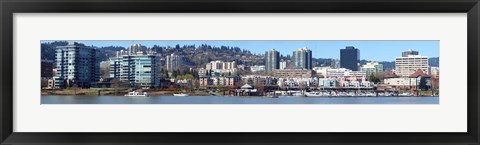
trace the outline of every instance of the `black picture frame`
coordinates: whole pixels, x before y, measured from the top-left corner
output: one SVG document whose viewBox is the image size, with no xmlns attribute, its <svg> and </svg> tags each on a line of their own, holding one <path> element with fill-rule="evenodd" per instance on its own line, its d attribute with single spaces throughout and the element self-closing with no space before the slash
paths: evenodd
<svg viewBox="0 0 480 145">
<path fill-rule="evenodd" d="M 0 90 L 1 94 L 0 105 L 0 143 L 5 144 L 263 144 L 407 144 L 463 144 L 467 145 L 479 144 L 479 98 L 478 74 L 480 58 L 479 48 L 480 7 L 479 0 L 114 0 L 61 0 L 0 0 L 1 16 L 0 52 L 1 56 L 0 76 L 1 84 Z M 287 132 L 277 133 L 260 132 L 254 133 L 72 133 L 19 133 L 13 132 L 13 66 L 13 13 L 59 13 L 94 13 L 98 12 L 117 13 L 166 13 L 170 12 L 183 13 L 296 13 L 404 13 L 467 13 L 468 37 L 468 104 L 468 133 L 397 133 L 393 132 L 385 133 L 290 133 Z"/>
</svg>

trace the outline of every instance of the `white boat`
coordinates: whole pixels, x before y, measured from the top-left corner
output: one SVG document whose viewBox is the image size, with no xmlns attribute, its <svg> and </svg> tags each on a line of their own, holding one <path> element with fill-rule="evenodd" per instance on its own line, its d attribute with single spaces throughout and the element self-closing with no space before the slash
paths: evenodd
<svg viewBox="0 0 480 145">
<path fill-rule="evenodd" d="M 355 92 L 349 92 L 348 91 L 347 96 L 356 96 Z"/>
<path fill-rule="evenodd" d="M 300 92 L 297 92 L 292 94 L 294 96 L 301 97 L 305 97 L 305 95 L 304 94 Z"/>
<path fill-rule="evenodd" d="M 411 96 L 411 94 L 409 93 L 405 93 L 407 92 L 397 95 L 399 96 Z"/>
<path fill-rule="evenodd" d="M 334 96 L 336 94 L 330 94 L 330 92 L 324 92 L 323 91 L 322 96 Z"/>
<path fill-rule="evenodd" d="M 308 97 L 317 97 L 322 96 L 324 95 L 320 92 L 307 92 L 304 94 Z"/>
<path fill-rule="evenodd" d="M 179 93 L 181 94 L 172 94 L 175 96 L 188 96 L 190 95 L 183 93 Z"/>
<path fill-rule="evenodd" d="M 370 92 L 365 95 L 367 96 L 376 96 L 376 94 L 371 92 Z"/>
<path fill-rule="evenodd" d="M 139 92 L 134 91 L 130 92 L 128 92 L 128 93 L 124 95 L 126 96 L 135 96 L 136 97 L 137 96 L 146 97 L 149 95 L 145 92 Z"/>
</svg>

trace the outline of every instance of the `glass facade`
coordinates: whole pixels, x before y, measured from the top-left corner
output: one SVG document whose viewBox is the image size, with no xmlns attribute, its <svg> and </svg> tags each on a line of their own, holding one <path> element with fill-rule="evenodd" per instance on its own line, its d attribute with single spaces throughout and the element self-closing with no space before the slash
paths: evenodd
<svg viewBox="0 0 480 145">
<path fill-rule="evenodd" d="M 268 72 L 272 71 L 276 69 L 279 69 L 280 67 L 279 52 L 274 49 L 271 49 L 265 53 L 265 70 Z"/>
<path fill-rule="evenodd" d="M 91 87 L 95 87 L 100 77 L 99 64 L 96 59 L 96 49 L 94 48 L 88 47 L 74 43 L 71 43 L 66 46 L 59 46 L 56 48 L 55 59 L 55 68 L 58 70 L 54 77 L 54 83 L 55 87 L 59 88 L 76 87 L 87 88 Z"/>
<path fill-rule="evenodd" d="M 359 71 L 358 64 L 360 60 L 360 50 L 352 46 L 348 46 L 344 49 L 341 49 L 340 52 L 340 67 L 343 68 L 349 69 L 353 71 Z"/>
<path fill-rule="evenodd" d="M 160 57 L 156 55 L 125 55 L 117 57 L 110 59 L 110 78 L 119 78 L 121 81 L 129 83 L 131 88 L 155 88 L 159 87 L 160 83 Z"/>
<path fill-rule="evenodd" d="M 306 48 L 301 48 L 298 50 L 293 52 L 294 61 L 295 69 L 312 69 L 312 51 Z"/>
</svg>

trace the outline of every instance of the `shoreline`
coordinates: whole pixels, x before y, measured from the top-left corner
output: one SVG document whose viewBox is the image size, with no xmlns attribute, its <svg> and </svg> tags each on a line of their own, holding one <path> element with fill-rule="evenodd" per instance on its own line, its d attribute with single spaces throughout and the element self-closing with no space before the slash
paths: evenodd
<svg viewBox="0 0 480 145">
<path fill-rule="evenodd" d="M 229 95 L 221 96 L 212 96 L 214 95 L 206 96 L 201 96 L 197 95 L 191 96 L 183 96 L 163 95 L 154 95 L 152 96 L 147 96 L 150 97 L 228 97 L 247 98 L 274 98 L 272 99 L 279 98 L 368 98 L 387 97 L 405 98 L 412 97 L 440 97 L 438 96 L 312 96 L 308 97 L 298 96 L 280 96 L 276 97 L 262 96 L 227 96 Z M 66 96 L 64 97 L 73 96 L 71 95 L 64 95 L 44 94 L 40 95 L 43 96 Z M 130 97 L 132 96 L 114 95 L 99 95 L 101 96 L 120 97 Z M 99 97 L 96 95 L 72 95 L 75 96 L 94 97 Z M 134 98 L 136 97 L 131 97 Z"/>
<path fill-rule="evenodd" d="M 41 89 L 41 96 L 99 96 L 123 96 L 133 90 L 127 89 L 120 89 L 122 90 L 116 89 L 62 89 L 64 90 L 56 89 Z M 143 90 L 139 89 L 138 91 L 147 92 L 149 96 L 154 97 L 166 96 L 179 97 L 172 94 L 184 93 L 189 95 L 186 97 L 207 96 L 214 96 L 229 97 L 252 98 L 272 98 L 271 96 L 241 96 L 221 95 L 217 95 L 213 94 L 207 90 L 188 91 L 168 90 Z M 273 98 L 283 97 L 281 98 L 288 97 L 295 97 L 316 98 L 336 98 L 359 97 L 439 97 L 437 96 L 426 95 L 412 96 L 395 96 L 277 96 Z"/>
</svg>

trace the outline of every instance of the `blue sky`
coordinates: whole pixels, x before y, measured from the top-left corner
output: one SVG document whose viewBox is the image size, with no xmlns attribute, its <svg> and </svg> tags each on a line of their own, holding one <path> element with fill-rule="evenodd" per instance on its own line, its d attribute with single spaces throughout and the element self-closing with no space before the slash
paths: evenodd
<svg viewBox="0 0 480 145">
<path fill-rule="evenodd" d="M 422 55 L 432 57 L 439 57 L 439 41 L 435 40 L 395 41 L 388 41 L 386 40 L 378 41 L 323 41 L 319 40 L 299 41 L 273 40 L 275 41 L 265 40 L 217 41 L 219 40 L 211 41 L 192 41 L 188 40 L 172 41 L 154 40 L 156 41 L 144 40 L 121 40 L 115 41 L 93 40 L 86 41 L 74 41 L 79 42 L 89 46 L 92 45 L 100 47 L 103 46 L 120 46 L 127 47 L 133 44 L 141 44 L 151 48 L 153 45 L 168 46 L 174 46 L 178 44 L 183 45 L 196 45 L 207 44 L 213 46 L 219 46 L 223 45 L 228 46 L 237 46 L 243 49 L 250 50 L 251 52 L 256 54 L 263 53 L 267 50 L 274 48 L 282 54 L 286 56 L 287 54 L 292 55 L 292 52 L 297 49 L 302 47 L 306 47 L 312 50 L 313 56 L 315 58 L 339 58 L 339 51 L 347 46 L 353 46 L 360 49 L 360 58 L 373 61 L 394 61 L 396 57 L 401 56 L 401 52 L 410 49 L 417 51 Z M 45 43 L 49 41 L 41 41 Z"/>
</svg>

